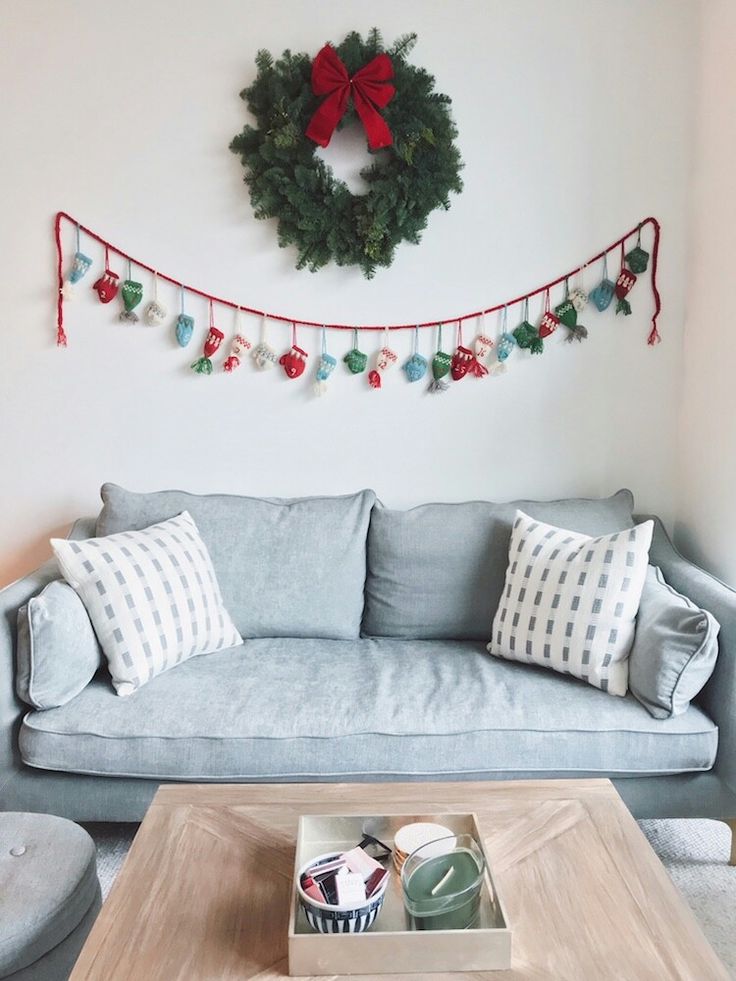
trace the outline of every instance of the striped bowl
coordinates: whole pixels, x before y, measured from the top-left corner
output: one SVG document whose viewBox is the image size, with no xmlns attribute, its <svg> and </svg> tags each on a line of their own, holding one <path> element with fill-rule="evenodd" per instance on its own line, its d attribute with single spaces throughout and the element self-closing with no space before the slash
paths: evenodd
<svg viewBox="0 0 736 981">
<path fill-rule="evenodd" d="M 362 933 L 371 927 L 376 920 L 383 905 L 387 886 L 390 876 L 386 877 L 378 893 L 360 907 L 352 908 L 342 907 L 319 902 L 313 899 L 302 890 L 301 879 L 303 873 L 317 863 L 337 858 L 341 853 L 330 852 L 316 857 L 303 865 L 297 876 L 297 889 L 299 900 L 309 924 L 315 931 L 325 934 L 352 933 Z"/>
</svg>

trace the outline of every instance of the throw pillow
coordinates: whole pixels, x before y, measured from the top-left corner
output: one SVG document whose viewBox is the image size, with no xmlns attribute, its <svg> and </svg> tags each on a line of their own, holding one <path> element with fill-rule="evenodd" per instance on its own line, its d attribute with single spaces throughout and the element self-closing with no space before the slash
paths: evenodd
<svg viewBox="0 0 736 981">
<path fill-rule="evenodd" d="M 87 612 L 81 600 L 68 584 L 58 580 L 50 583 L 18 611 L 18 632 L 16 650 L 16 692 L 23 701 L 39 710 L 51 709 L 65 704 L 85 688 L 103 662 L 100 648 Z"/>
<path fill-rule="evenodd" d="M 710 613 L 701 609 L 667 584 L 659 568 L 649 566 L 637 619 L 635 636 L 629 660 L 629 684 L 631 692 L 655 718 L 666 718 L 683 713 L 711 676 L 718 653 L 718 636 L 720 625 Z"/>
<path fill-rule="evenodd" d="M 594 538 L 546 524 L 517 511 L 512 530 L 504 591 L 494 619 L 489 652 L 498 657 L 532 663 L 575 676 L 611 694 L 625 696 L 627 689 L 627 660 L 634 637 L 635 620 L 646 575 L 653 528 L 651 520 L 627 530 Z"/>
<path fill-rule="evenodd" d="M 184 511 L 178 516 L 138 531 L 79 541 L 52 539 L 51 543 L 64 576 L 82 599 L 108 662 L 117 695 L 127 696 L 157 675 L 191 657 L 209 653 L 241 644 L 242 640 L 224 606 L 212 563 L 191 516 Z"/>
</svg>

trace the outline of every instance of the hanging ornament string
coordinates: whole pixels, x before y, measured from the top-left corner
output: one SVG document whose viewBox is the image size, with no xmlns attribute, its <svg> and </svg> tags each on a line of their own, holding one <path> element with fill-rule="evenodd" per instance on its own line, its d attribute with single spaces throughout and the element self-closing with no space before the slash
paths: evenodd
<svg viewBox="0 0 736 981">
<path fill-rule="evenodd" d="M 580 274 L 585 267 L 602 260 L 606 263 L 607 255 L 635 235 L 640 236 L 644 226 L 651 225 L 653 230 L 650 279 L 654 305 L 648 342 L 652 346 L 661 340 L 657 327 L 657 320 L 661 310 L 661 299 L 657 285 L 658 260 L 661 226 L 656 218 L 648 216 L 615 241 L 581 264 L 536 288 L 504 302 L 463 314 L 440 319 L 434 318 L 427 321 L 390 324 L 361 324 L 327 323 L 325 328 L 339 330 L 385 331 L 429 328 L 474 319 L 483 315 L 497 312 L 520 303 L 525 299 L 544 294 L 570 278 Z M 105 248 L 105 273 L 95 284 L 102 302 L 109 302 L 117 293 L 118 276 L 109 269 L 109 251 L 124 260 L 129 260 L 137 267 L 153 274 L 157 270 L 114 245 L 63 211 L 56 214 L 54 227 L 57 256 L 57 345 L 66 346 L 67 338 L 63 324 L 63 253 L 61 237 L 61 221 L 68 222 Z M 192 294 L 232 309 L 240 308 L 246 313 L 261 317 L 266 317 L 266 311 L 212 294 L 158 271 L 159 278 Z M 295 318 L 291 315 L 268 313 L 269 320 L 296 324 L 300 326 L 322 328 L 322 321 Z M 606 309 L 600 306 L 592 290 L 590 296 L 599 309 Z M 604 281 L 609 282 L 604 271 Z"/>
</svg>

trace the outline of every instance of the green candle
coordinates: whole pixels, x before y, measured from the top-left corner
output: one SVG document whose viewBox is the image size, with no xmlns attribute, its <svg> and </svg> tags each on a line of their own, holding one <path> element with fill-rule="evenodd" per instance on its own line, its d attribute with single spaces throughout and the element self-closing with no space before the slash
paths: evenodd
<svg viewBox="0 0 736 981">
<path fill-rule="evenodd" d="M 447 841 L 452 846 L 445 854 L 438 854 L 437 841 L 419 849 L 408 858 L 402 871 L 402 881 L 405 905 L 416 929 L 444 930 L 465 929 L 473 925 L 477 918 L 480 904 L 480 891 L 484 867 L 482 854 L 472 837 L 463 835 Z M 425 850 L 430 857 L 422 857 Z"/>
</svg>

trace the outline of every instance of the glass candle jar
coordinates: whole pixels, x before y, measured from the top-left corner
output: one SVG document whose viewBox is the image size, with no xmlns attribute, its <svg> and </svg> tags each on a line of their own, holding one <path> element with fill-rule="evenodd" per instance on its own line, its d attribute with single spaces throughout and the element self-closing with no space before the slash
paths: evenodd
<svg viewBox="0 0 736 981">
<path fill-rule="evenodd" d="M 446 930 L 467 929 L 477 922 L 480 905 L 480 894 L 485 868 L 483 853 L 473 835 L 463 834 L 430 842 L 417 849 L 406 860 L 401 871 L 401 878 L 404 904 L 414 929 L 423 930 Z"/>
</svg>

